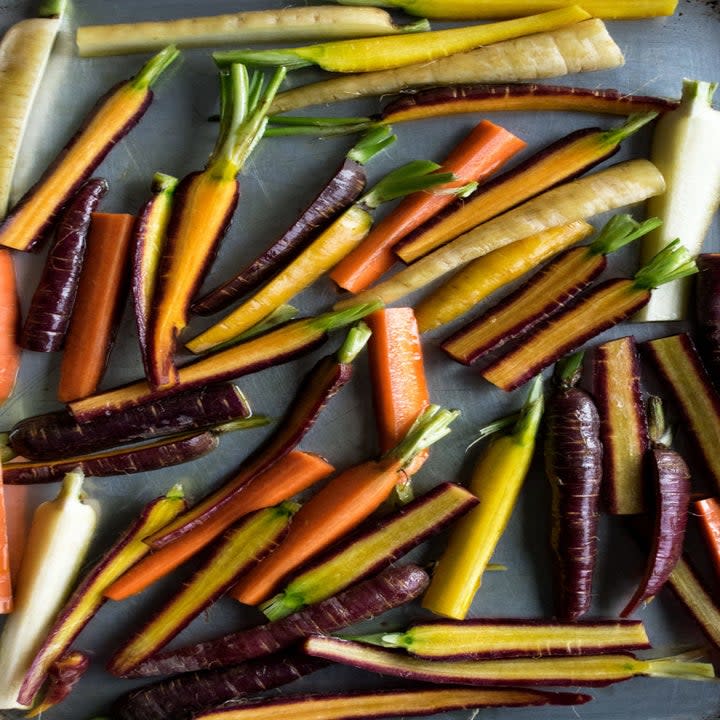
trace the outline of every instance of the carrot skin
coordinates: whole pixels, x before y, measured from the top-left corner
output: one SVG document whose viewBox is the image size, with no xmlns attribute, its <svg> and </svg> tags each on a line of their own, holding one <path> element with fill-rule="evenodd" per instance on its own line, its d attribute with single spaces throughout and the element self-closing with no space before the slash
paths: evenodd
<svg viewBox="0 0 720 720">
<path fill-rule="evenodd" d="M 47 257 L 43 274 L 33 296 L 21 335 L 21 347 L 40 352 L 53 352 L 61 349 L 68 329 L 76 297 L 80 274 L 85 254 L 86 242 L 92 213 L 108 189 L 107 181 L 98 178 L 89 181 L 81 188 L 71 202 L 60 221 L 56 231 L 56 240 Z"/>
<path fill-rule="evenodd" d="M 720 504 L 716 498 L 712 497 L 697 501 L 693 504 L 693 508 L 699 519 L 701 530 L 706 542 L 706 546 L 711 557 L 717 577 L 720 578 Z"/>
<path fill-rule="evenodd" d="M 346 158 L 342 166 L 290 228 L 272 245 L 231 279 L 205 294 L 191 305 L 192 312 L 201 315 L 209 315 L 224 309 L 244 295 L 256 289 L 264 282 L 294 259 L 310 241 L 315 234 L 355 200 L 366 186 L 367 178 L 364 166 L 351 158 Z"/>
<path fill-rule="evenodd" d="M 0 254 L 0 405 L 7 401 L 13 390 L 20 364 L 21 351 L 18 345 L 18 333 L 20 318 L 20 311 L 13 260 L 9 250 L 1 249 Z"/>
<path fill-rule="evenodd" d="M 197 670 L 207 667 L 223 667 L 278 652 L 312 634 L 321 633 L 328 634 L 383 613 L 416 599 L 429 585 L 429 577 L 425 571 L 414 565 L 389 568 L 376 576 L 355 585 L 325 600 L 281 619 L 212 640 L 156 654 L 132 670 L 131 677 L 145 677 Z"/>
<path fill-rule="evenodd" d="M 552 525 L 551 540 L 556 591 L 556 616 L 563 621 L 576 621 L 589 610 L 592 596 L 592 578 L 596 557 L 598 514 L 598 500 L 602 475 L 602 451 L 599 416 L 593 400 L 588 393 L 571 385 L 557 388 L 549 404 L 546 417 L 545 465 L 552 491 Z"/>
<path fill-rule="evenodd" d="M 63 701 L 71 692 L 90 666 L 90 658 L 86 653 L 79 651 L 70 651 L 57 660 L 51 667 L 48 673 L 48 684 L 43 696 L 42 701 L 26 714 L 28 718 L 37 716 Z"/>
<path fill-rule="evenodd" d="M 0 465 L 0 615 L 7 614 L 13 611 L 13 592 L 10 562 L 9 543 L 7 520 L 8 514 L 5 502 L 5 495 L 3 485 L 3 471 L 1 463 Z"/>
</svg>

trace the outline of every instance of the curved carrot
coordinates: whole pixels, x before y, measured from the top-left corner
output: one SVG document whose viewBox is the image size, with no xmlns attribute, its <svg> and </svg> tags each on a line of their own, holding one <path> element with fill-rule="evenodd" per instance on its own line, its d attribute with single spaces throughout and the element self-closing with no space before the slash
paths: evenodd
<svg viewBox="0 0 720 720">
<path fill-rule="evenodd" d="M 62 361 L 57 399 L 66 402 L 86 397 L 92 394 L 99 384 L 105 369 L 124 302 L 127 278 L 129 243 L 135 217 L 127 214 L 93 213 L 89 232 L 87 253 L 84 261 Z"/>
<path fill-rule="evenodd" d="M 417 192 L 404 199 L 393 212 L 381 221 L 357 249 L 352 252 L 333 269 L 330 276 L 341 288 L 353 292 L 365 289 L 389 269 L 397 260 L 391 248 L 401 239 L 455 199 L 455 194 L 451 192 Z M 442 190 L 465 187 L 470 182 L 479 182 L 494 172 L 525 146 L 525 142 L 503 128 L 484 119 L 454 149 L 442 164 L 440 171 L 453 173 L 458 180 L 442 186 Z"/>
<path fill-rule="evenodd" d="M 0 249 L 0 404 L 4 403 L 12 393 L 19 367 L 21 351 L 17 343 L 17 330 L 19 319 L 19 309 L 15 276 L 12 258 L 9 251 Z"/>
<path fill-rule="evenodd" d="M 127 571 L 104 591 L 105 597 L 118 601 L 140 592 L 158 579 L 166 575 L 212 541 L 238 519 L 256 510 L 273 506 L 292 497 L 331 473 L 334 468 L 316 454 L 294 451 L 249 482 L 237 496 L 208 522 L 194 526 L 192 530 L 178 539 L 147 556 Z"/>
</svg>

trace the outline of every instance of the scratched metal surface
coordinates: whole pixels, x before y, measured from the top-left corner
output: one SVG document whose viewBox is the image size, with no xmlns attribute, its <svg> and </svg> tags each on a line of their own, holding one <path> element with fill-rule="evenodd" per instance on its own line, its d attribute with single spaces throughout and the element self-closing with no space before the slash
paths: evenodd
<svg viewBox="0 0 720 720">
<path fill-rule="evenodd" d="M 205 0 L 125 0 L 121 2 L 75 0 L 66 34 L 50 68 L 21 159 L 19 190 L 38 175 L 103 91 L 136 70 L 142 57 L 81 60 L 73 56 L 72 29 L 78 24 L 168 17 L 284 5 L 278 0 Z M 202 165 L 213 143 L 216 127 L 205 120 L 217 109 L 214 67 L 205 51 L 191 51 L 157 85 L 156 100 L 143 121 L 110 155 L 98 172 L 109 179 L 111 188 L 102 208 L 108 211 L 134 212 L 146 197 L 150 178 L 156 170 L 180 176 Z M 300 139 L 272 140 L 259 146 L 242 177 L 242 196 L 235 220 L 207 281 L 208 286 L 225 277 L 285 228 L 338 164 L 352 141 Z M 633 23 L 610 23 L 610 30 L 626 54 L 626 66 L 617 70 L 559 79 L 560 84 L 620 88 L 624 91 L 676 95 L 683 76 L 720 80 L 720 14 L 715 3 L 682 0 L 675 18 Z M 538 465 L 527 482 L 512 521 L 494 556 L 508 571 L 488 575 L 472 609 L 473 616 L 550 616 L 551 601 L 546 540 L 548 528 L 548 491 Z M 720 716 L 720 685 L 641 678 L 592 692 L 596 701 L 578 708 L 484 710 L 487 720 L 596 719 L 701 720 Z M 100 511 L 100 530 L 90 556 L 96 558 L 135 516 L 141 505 L 180 480 L 192 499 L 219 481 L 268 431 L 256 430 L 224 438 L 219 450 L 191 465 L 130 477 L 87 479 L 86 490 Z M 420 487 L 464 476 L 469 463 L 463 452 L 479 426 L 518 405 L 524 392 L 506 395 L 484 383 L 474 371 L 448 362 L 436 348 L 437 338 L 429 335 L 425 346 L 433 401 L 464 411 L 451 436 L 438 446 L 417 480 Z M 93 655 L 93 666 L 68 700 L 45 716 L 50 720 L 83 719 L 102 714 L 116 696 L 142 683 L 117 681 L 103 671 L 104 660 L 181 580 L 177 576 L 132 600 L 104 607 L 75 644 Z M 356 379 L 332 401 L 302 445 L 325 455 L 340 468 L 371 453 L 374 441 L 366 369 L 360 360 Z M 618 522 L 603 521 L 592 615 L 607 616 L 620 610 L 638 578 L 643 559 Z M 369 166 L 371 181 L 421 151 L 437 160 L 479 119 L 470 115 L 398 126 L 398 142 Z M 0 429 L 26 416 L 55 408 L 54 392 L 58 376 L 59 355 L 25 354 L 16 394 L 0 412 Z M 639 615 L 647 622 L 651 639 L 660 653 L 703 643 L 701 633 L 668 590 Z M 278 416 L 291 398 L 301 376 L 326 348 L 307 358 L 245 378 L 241 383 L 256 411 Z M 618 120 L 559 113 L 512 113 L 491 118 L 527 140 L 530 152 L 576 128 L 597 124 L 608 127 Z M 176 642 L 185 643 L 247 625 L 256 618 L 231 601 L 222 600 L 188 628 Z M 392 682 L 364 673 L 337 668 L 314 675 L 280 692 L 390 686 Z M 137 378 L 140 368 L 133 322 L 127 312 L 104 386 Z M 24 309 L 40 271 L 41 256 L 22 256 L 18 261 Z M 306 313 L 330 306 L 335 294 L 329 282 L 322 282 L 298 299 Z M 30 11 L 30 2 L 7 0 L 0 7 L 0 26 L 4 29 Z M 364 100 L 325 110 L 325 114 L 362 114 L 378 110 L 378 100 Z M 678 328 L 674 326 L 624 327 L 605 334 L 605 339 L 632 331 L 642 340 Z M 645 155 L 649 136 L 646 132 L 625 145 L 619 159 Z M 411 609 L 369 624 L 374 628 L 400 626 L 418 611 Z M 636 261 L 630 249 L 611 260 L 611 270 L 630 270 Z M 55 493 L 54 487 L 29 490 L 31 505 Z M 317 73 L 303 70 L 291 82 L 306 82 Z M 717 221 L 707 247 L 719 249 Z M 420 560 L 434 556 L 432 547 L 415 553 Z M 456 720 L 475 717 L 468 712 L 445 715 Z"/>
</svg>

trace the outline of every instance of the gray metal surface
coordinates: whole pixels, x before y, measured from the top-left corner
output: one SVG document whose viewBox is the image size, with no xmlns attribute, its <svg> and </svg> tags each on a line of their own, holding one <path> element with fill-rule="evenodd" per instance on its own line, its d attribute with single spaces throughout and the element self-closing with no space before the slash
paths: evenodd
<svg viewBox="0 0 720 720">
<path fill-rule="evenodd" d="M 205 121 L 217 109 L 214 66 L 205 51 L 191 51 L 158 83 L 155 102 L 140 125 L 118 146 L 98 171 L 111 182 L 104 210 L 134 212 L 146 198 L 152 173 L 160 171 L 180 176 L 202 166 L 215 138 L 216 126 Z M 241 178 L 242 195 L 236 216 L 206 286 L 225 278 L 285 228 L 340 162 L 352 139 L 317 140 L 302 138 L 262 142 Z M 674 18 L 608 24 L 627 59 L 623 69 L 558 79 L 559 84 L 619 88 L 628 92 L 677 95 L 683 77 L 720 81 L 720 14 L 715 3 L 682 0 Z M 539 464 L 528 479 L 510 525 L 494 556 L 509 569 L 488 575 L 474 605 L 472 616 L 551 616 L 551 594 L 547 542 L 549 496 Z M 33 181 L 102 93 L 115 82 L 134 73 L 143 56 L 81 60 L 73 56 L 70 33 L 53 60 L 21 159 L 21 185 Z M 575 708 L 485 710 L 481 715 L 491 720 L 591 719 L 596 720 L 702 720 L 720 717 L 720 684 L 639 678 L 613 687 L 591 690 L 595 702 Z M 466 476 L 472 459 L 464 452 L 478 427 L 520 404 L 524 390 L 507 396 L 480 379 L 476 371 L 449 362 L 437 349 L 437 336 L 429 335 L 425 346 L 432 400 L 464 411 L 451 436 L 440 443 L 416 480 L 420 488 Z M 268 431 L 263 429 L 223 438 L 220 450 L 194 464 L 143 475 L 87 480 L 86 490 L 101 512 L 100 531 L 91 556 L 98 557 L 145 502 L 180 480 L 190 497 L 197 497 L 237 465 Z M 177 576 L 121 604 L 107 603 L 74 645 L 92 653 L 93 666 L 69 700 L 44 716 L 51 720 L 83 719 L 102 714 L 117 695 L 142 683 L 114 680 L 102 668 L 111 653 L 181 580 Z M 331 403 L 302 444 L 342 468 L 374 451 L 374 437 L 366 367 L 360 360 L 356 378 Z M 190 0 L 74 0 L 69 25 L 146 19 L 283 6 L 281 0 L 207 0 L 201 3 Z M 621 609 L 637 581 L 644 560 L 617 520 L 603 520 L 592 616 L 612 616 Z M 370 165 L 371 180 L 422 152 L 425 157 L 439 160 L 479 118 L 469 115 L 398 125 L 398 142 Z M 25 353 L 16 394 L 0 411 L 0 428 L 5 429 L 23 417 L 54 408 L 60 356 Z M 490 118 L 528 141 L 527 154 L 572 130 L 595 124 L 609 128 L 617 119 L 566 113 L 496 113 Z M 669 590 L 638 615 L 646 621 L 656 652 L 669 652 L 703 643 L 702 635 Z M 245 378 L 241 383 L 257 412 L 280 415 L 305 371 L 326 348 L 298 361 Z M 220 601 L 186 630 L 176 642 L 185 643 L 249 624 L 258 618 L 228 599 Z M 127 311 L 104 385 L 136 379 L 141 369 L 131 314 Z M 284 691 L 387 687 L 393 683 L 368 674 L 335 668 L 307 678 Z M 336 294 L 329 281 L 322 281 L 298 299 L 306 313 L 330 306 Z M 18 257 L 24 310 L 41 268 L 41 255 Z M 377 111 L 380 103 L 374 99 L 318 110 L 319 114 L 365 114 Z M 625 325 L 602 336 L 606 339 L 633 331 L 642 340 L 681 327 Z M 30 11 L 30 2 L 3 2 L 0 25 L 4 29 Z M 619 159 L 646 155 L 649 135 L 646 131 L 623 147 Z M 414 609 L 370 623 L 371 628 L 395 627 L 419 613 Z M 635 254 L 629 249 L 611 260 L 612 271 L 635 268 Z M 55 493 L 55 486 L 30 490 L 32 504 Z M 314 71 L 299 71 L 289 82 L 303 83 L 317 76 Z M 706 247 L 719 250 L 717 221 Z M 447 720 L 468 720 L 474 713 L 447 714 Z M 414 556 L 429 560 L 435 549 L 425 547 Z"/>
</svg>

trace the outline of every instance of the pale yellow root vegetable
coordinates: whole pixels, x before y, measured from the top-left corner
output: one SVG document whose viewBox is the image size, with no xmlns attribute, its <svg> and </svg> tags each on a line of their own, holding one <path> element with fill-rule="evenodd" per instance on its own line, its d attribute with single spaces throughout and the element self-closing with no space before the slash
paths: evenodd
<svg viewBox="0 0 720 720">
<path fill-rule="evenodd" d="M 335 102 L 365 96 L 374 96 L 398 92 L 411 88 L 462 83 L 512 82 L 562 76 L 567 74 L 620 67 L 625 61 L 622 52 L 612 39 L 601 20 L 591 19 L 557 30 L 505 41 L 431 62 L 407 66 L 403 68 L 344 76 L 303 86 L 277 94 L 269 112 L 275 114 L 313 105 Z"/>
<path fill-rule="evenodd" d="M 398 27 L 387 12 L 377 8 L 363 7 L 310 6 L 303 7 L 241 12 L 211 16 L 192 17 L 165 21 L 152 21 L 78 27 L 76 39 L 80 56 L 86 57 L 151 52 L 172 44 L 185 48 L 214 46 L 230 44 L 249 44 L 380 36 L 429 29 L 427 21 Z"/>
<path fill-rule="evenodd" d="M 362 293 L 341 301 L 334 306 L 339 309 L 377 300 L 390 304 L 423 287 L 431 282 L 477 258 L 506 245 L 552 228 L 645 200 L 664 191 L 665 185 L 662 175 L 653 164 L 646 160 L 634 160 L 615 165 L 604 170 L 556 187 L 477 227 L 414 263 L 387 280 Z"/>
<path fill-rule="evenodd" d="M 15 24 L 5 33 L 0 44 L 0 104 L 3 114 L 3 120 L 0 124 L 0 219 L 6 215 L 12 180 L 20 147 L 36 94 L 40 85 L 61 21 L 62 4 L 58 4 L 58 17 L 43 17 L 28 19 Z"/>
<path fill-rule="evenodd" d="M 416 306 L 415 312 L 420 332 L 427 332 L 450 322 L 463 315 L 492 293 L 515 280 L 554 255 L 589 236 L 593 231 L 593 227 L 583 220 L 548 229 L 537 235 L 530 236 L 487 254 L 469 264 Z"/>
<path fill-rule="evenodd" d="M 59 494 L 54 500 L 41 504 L 35 512 L 18 579 L 14 611 L 9 615 L 0 640 L 0 709 L 26 708 L 16 701 L 24 676 L 70 591 L 83 561 L 95 530 L 97 518 L 94 509 L 84 502 L 81 490 L 84 477 L 81 472 L 76 471 L 66 475 Z"/>
</svg>

